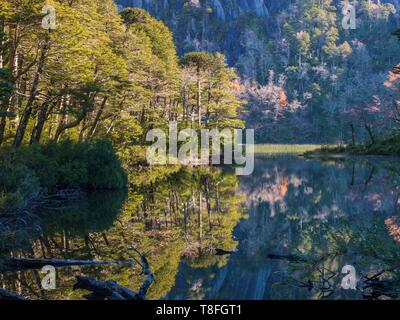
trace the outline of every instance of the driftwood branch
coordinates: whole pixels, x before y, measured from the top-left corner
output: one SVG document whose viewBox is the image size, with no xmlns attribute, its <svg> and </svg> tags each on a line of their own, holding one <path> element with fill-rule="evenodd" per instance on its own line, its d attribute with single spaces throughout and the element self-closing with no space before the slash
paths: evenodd
<svg viewBox="0 0 400 320">
<path fill-rule="evenodd" d="M 0 261 L 0 269 L 7 270 L 20 270 L 35 269 L 39 269 L 47 265 L 50 265 L 56 268 L 74 266 L 100 265 L 105 265 L 116 264 L 125 265 L 132 264 L 133 261 L 129 260 L 123 261 L 101 261 L 79 260 L 69 260 L 47 259 L 18 258 L 7 258 Z"/>
<path fill-rule="evenodd" d="M 142 268 L 142 274 L 146 274 L 146 278 L 140 288 L 138 293 L 134 292 L 127 288 L 120 285 L 114 281 L 110 280 L 103 282 L 86 277 L 78 276 L 77 278 L 77 282 L 74 286 L 74 289 L 82 289 L 92 292 L 84 297 L 90 300 L 145 300 L 149 288 L 154 281 L 154 277 L 145 254 L 140 253 L 135 247 L 130 247 L 130 249 L 137 253 L 140 257 L 140 262 L 135 259 Z"/>
<path fill-rule="evenodd" d="M 142 269 L 142 274 L 146 274 L 146 278 L 140 288 L 138 293 L 120 285 L 111 279 L 105 282 L 83 276 L 79 276 L 76 278 L 77 282 L 74 286 L 74 290 L 78 289 L 82 289 L 92 292 L 84 296 L 86 299 L 93 300 L 145 300 L 149 288 L 154 281 L 154 277 L 145 254 L 141 254 L 136 248 L 131 247 L 140 257 L 140 261 L 139 263 Z M 0 266 L 3 268 L 9 268 L 14 270 L 35 269 L 40 268 L 46 265 L 51 265 L 55 267 L 80 266 L 85 265 L 129 264 L 138 260 L 114 261 L 95 261 L 73 260 L 40 259 L 18 258 L 8 258 L 0 261 Z M 0 300 L 26 300 L 25 298 L 15 293 L 0 288 Z"/>
<path fill-rule="evenodd" d="M 138 294 L 124 287 L 119 285 L 115 282 L 111 280 L 104 282 L 89 278 L 87 277 L 79 276 L 76 278 L 77 282 L 74 286 L 74 290 L 78 289 L 82 289 L 86 290 L 91 291 L 91 294 L 84 296 L 90 300 L 141 300 Z"/>
</svg>

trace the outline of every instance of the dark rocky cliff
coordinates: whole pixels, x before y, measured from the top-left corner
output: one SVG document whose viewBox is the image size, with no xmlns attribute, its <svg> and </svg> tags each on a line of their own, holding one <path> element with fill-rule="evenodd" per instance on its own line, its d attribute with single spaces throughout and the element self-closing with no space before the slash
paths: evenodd
<svg viewBox="0 0 400 320">
<path fill-rule="evenodd" d="M 237 62 L 238 58 L 243 50 L 240 45 L 243 32 L 249 26 L 260 28 L 267 28 L 270 18 L 274 16 L 279 10 L 288 6 L 293 1 L 289 0 L 272 1 L 270 0 L 208 0 L 204 1 L 196 0 L 115 0 L 122 7 L 136 7 L 145 9 L 157 18 L 162 20 L 167 24 L 174 34 L 179 54 L 189 51 L 196 50 L 220 51 L 226 54 L 229 62 L 233 65 Z"/>
<path fill-rule="evenodd" d="M 246 119 L 249 127 L 257 128 L 257 142 L 332 142 L 349 140 L 348 109 L 352 105 L 360 112 L 374 101 L 390 104 L 383 84 L 390 70 L 398 63 L 399 43 L 392 33 L 399 28 L 400 0 L 359 0 L 356 6 L 357 28 L 350 31 L 342 26 L 342 0 L 114 0 L 122 7 L 132 7 L 143 8 L 155 17 L 165 22 L 172 32 L 179 55 L 192 51 L 224 52 L 230 66 L 235 67 L 243 78 L 250 81 L 243 81 L 249 88 L 257 87 L 253 79 L 263 86 L 254 90 L 254 99 L 248 99 L 251 111 Z M 285 92 L 284 103 L 275 97 L 274 92 Z M 365 130 L 360 126 L 358 135 L 365 136 Z M 381 131 L 381 126 L 376 123 L 376 131 Z M 285 109 L 280 106 L 292 106 Z"/>
<path fill-rule="evenodd" d="M 144 9 L 157 18 L 164 21 L 174 34 L 176 46 L 180 55 L 190 51 L 219 51 L 225 54 L 230 65 L 238 67 L 240 73 L 247 75 L 240 68 L 241 57 L 249 55 L 249 50 L 260 51 L 267 50 L 268 42 L 273 38 L 272 34 L 276 32 L 278 16 L 296 0 L 115 0 L 120 7 L 135 7 Z M 400 0 L 370 0 L 374 2 L 391 3 L 400 12 Z M 333 4 L 340 10 L 340 0 L 334 0 Z M 254 47 L 248 46 L 251 42 Z"/>
</svg>

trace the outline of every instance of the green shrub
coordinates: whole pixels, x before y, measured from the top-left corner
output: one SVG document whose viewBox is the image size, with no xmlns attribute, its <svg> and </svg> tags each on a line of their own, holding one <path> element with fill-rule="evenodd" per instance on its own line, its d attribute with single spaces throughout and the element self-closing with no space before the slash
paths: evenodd
<svg viewBox="0 0 400 320">
<path fill-rule="evenodd" d="M 94 190 L 112 190 L 125 188 L 127 184 L 127 176 L 110 142 L 100 140 L 93 143 L 78 143 L 67 140 L 60 143 L 53 142 L 43 145 L 23 146 L 16 150 L 12 148 L 4 148 L 0 150 L 0 208 L 18 209 L 27 205 L 29 201 L 34 199 L 41 195 L 52 194 L 65 189 Z"/>
<path fill-rule="evenodd" d="M 87 165 L 89 179 L 87 185 L 88 189 L 105 189 L 109 190 L 114 189 L 121 189 L 126 187 L 128 183 L 127 175 L 122 168 L 121 162 L 111 144 L 109 141 L 99 140 L 90 146 L 89 151 Z"/>
</svg>

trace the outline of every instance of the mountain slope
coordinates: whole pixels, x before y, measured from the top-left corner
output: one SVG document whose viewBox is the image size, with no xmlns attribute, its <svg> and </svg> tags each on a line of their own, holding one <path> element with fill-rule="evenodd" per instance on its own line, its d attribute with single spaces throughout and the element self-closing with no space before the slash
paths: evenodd
<svg viewBox="0 0 400 320">
<path fill-rule="evenodd" d="M 400 0 L 374 0 L 362 1 L 356 4 L 357 25 L 355 30 L 347 30 L 342 27 L 342 1 L 336 0 L 174 0 L 116 0 L 119 5 L 144 8 L 157 18 L 163 20 L 173 32 L 179 55 L 192 51 L 218 51 L 225 54 L 230 65 L 236 68 L 243 79 L 247 80 L 245 97 L 250 103 L 250 111 L 247 117 L 247 125 L 258 129 L 256 135 L 258 142 L 324 142 L 349 141 L 352 135 L 349 128 L 354 127 L 356 135 L 361 138 L 368 137 L 371 130 L 377 134 L 390 131 L 393 127 L 389 107 L 393 103 L 384 85 L 389 72 L 398 61 L 399 45 L 391 33 L 397 29 L 400 6 Z M 261 86 L 253 85 L 256 80 Z"/>
</svg>

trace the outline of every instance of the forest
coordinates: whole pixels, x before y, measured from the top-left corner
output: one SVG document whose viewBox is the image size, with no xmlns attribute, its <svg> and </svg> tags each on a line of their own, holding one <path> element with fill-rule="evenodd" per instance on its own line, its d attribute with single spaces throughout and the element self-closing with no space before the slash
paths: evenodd
<svg viewBox="0 0 400 320">
<path fill-rule="evenodd" d="M 255 128 L 256 142 L 344 144 L 376 143 L 388 136 L 397 136 L 400 116 L 398 89 L 399 76 L 396 70 L 399 42 L 395 35 L 397 19 L 396 7 L 391 3 L 364 1 L 357 6 L 357 29 L 342 29 L 340 6 L 334 1 L 299 1 L 267 8 L 263 11 L 235 11 L 236 7 L 214 10 L 216 2 L 184 2 L 176 15 L 176 7 L 154 8 L 147 2 L 142 3 L 143 8 L 123 8 L 110 1 L 55 1 L 51 3 L 56 13 L 56 28 L 46 29 L 42 25 L 47 13 L 43 13 L 44 1 L 15 1 L 5 0 L 1 2 L 0 98 L 0 142 L 2 149 L 0 156 L 3 166 L 18 168 L 13 175 L 1 177 L 5 190 L 3 203 L 15 202 L 16 198 L 34 198 L 32 192 L 38 193 L 78 187 L 82 189 L 117 189 L 127 184 L 126 172 L 145 163 L 146 132 L 154 128 L 166 129 L 171 121 L 178 122 L 180 128 L 204 129 L 213 128 Z M 101 181 L 102 171 L 87 169 L 94 166 L 112 169 L 111 181 Z M 22 190 L 15 182 L 25 180 L 27 174 L 35 190 Z M 40 163 L 47 160 L 53 162 L 53 167 L 44 172 Z M 241 30 L 234 44 L 227 36 L 237 32 Z M 165 23 L 152 17 L 145 9 L 164 19 Z M 89 160 L 92 147 L 98 154 Z M 230 8 L 231 16 L 222 14 Z M 225 29 L 219 24 L 228 22 Z M 54 179 L 46 179 L 49 173 Z"/>
<path fill-rule="evenodd" d="M 350 143 L 353 136 L 358 143 L 384 135 L 397 133 L 399 121 L 398 93 L 396 84 L 397 76 L 390 73 L 398 62 L 399 43 L 396 37 L 391 34 L 398 29 L 400 3 L 396 0 L 363 0 L 355 3 L 356 29 L 343 29 L 342 24 L 344 4 L 353 2 L 337 0 L 305 1 L 300 0 L 294 1 L 285 0 L 277 1 L 252 0 L 228 1 L 213 0 L 201 1 L 166 1 L 163 5 L 156 1 L 116 0 L 123 6 L 133 5 L 144 8 L 156 17 L 163 20 L 172 30 L 179 54 L 194 50 L 199 51 L 222 52 L 226 55 L 228 63 L 236 68 L 241 78 L 242 91 L 249 107 L 245 119 L 248 127 L 256 129 L 256 142 L 261 143 Z"/>
<path fill-rule="evenodd" d="M 400 217 L 399 169 L 400 141 L 400 2 L 396 0 L 378 1 L 367 0 L 356 2 L 356 29 L 342 28 L 343 8 L 349 1 L 327 0 L 165 0 L 0 0 L 0 288 L 0 299 L 66 300 L 255 299 L 397 299 L 400 295 Z M 232 165 L 178 165 L 150 166 L 146 158 L 147 134 L 152 129 L 168 130 L 171 123 L 177 123 L 178 129 L 209 130 L 255 129 L 255 173 L 239 178 Z M 356 265 L 360 283 L 352 292 L 340 287 L 341 269 L 350 263 Z M 49 291 L 43 283 L 41 269 L 46 263 L 57 269 L 57 285 Z"/>
<path fill-rule="evenodd" d="M 108 262 L 95 262 L 103 257 L 115 262 L 132 260 L 132 255 L 138 255 L 139 267 L 149 265 L 143 253 L 158 241 L 163 243 L 157 246 L 162 250 L 173 244 L 178 251 L 157 253 L 150 258 L 151 271 L 146 269 L 149 279 L 132 298 L 159 298 L 167 293 L 162 279 L 159 286 L 146 293 L 152 277 L 176 267 L 182 255 L 194 258 L 203 252 L 211 252 L 215 245 L 233 251 L 235 243 L 229 236 L 241 216 L 235 175 L 222 183 L 215 180 L 225 176 L 219 169 L 211 170 L 180 172 L 180 168 L 149 168 L 146 162 L 146 133 L 152 128 L 167 129 L 171 121 L 178 123 L 178 128 L 205 129 L 244 128 L 244 121 L 239 117 L 245 102 L 237 93 L 239 78 L 234 69 L 229 67 L 222 53 L 190 52 L 178 57 L 171 33 L 165 25 L 140 8 L 119 9 L 111 0 L 46 1 L 42 0 L 1 0 L 0 5 L 0 177 L 0 270 L 28 268 L 36 278 L 36 267 L 48 261 L 57 266 L 80 265 L 102 265 Z M 140 244 L 140 250 L 120 249 L 120 236 L 131 238 L 130 244 Z M 16 297 L 13 292 L 21 292 L 22 287 L 0 292 L 0 298 Z M 87 289 L 92 281 L 81 276 L 75 286 Z M 106 235 L 117 217 L 126 224 Z M 24 295 L 36 299 L 46 298 L 42 288 L 37 288 L 37 293 Z M 50 297 L 64 297 L 69 293 L 63 286 Z M 51 6 L 56 14 L 55 21 L 47 20 L 48 11 L 45 6 Z M 31 288 L 36 282 L 31 273 L 26 280 L 18 279 Z M 138 237 L 144 231 L 154 229 L 153 236 Z M 170 259 L 175 256 L 176 263 L 169 265 L 159 259 Z M 101 253 L 101 241 L 98 235 L 105 241 L 105 251 Z M 184 232 L 185 241 L 176 236 Z M 191 188 L 182 188 L 185 183 L 191 184 Z M 60 235 L 63 245 L 56 244 Z M 155 199 L 155 193 L 162 195 L 161 199 Z M 94 279 L 102 279 L 95 271 Z M 137 214 L 132 222 L 133 208 Z M 159 213 L 166 215 L 160 222 Z M 26 256 L 43 258 L 30 260 Z M 164 204 L 164 197 L 169 198 L 168 204 Z M 111 291 L 115 299 L 119 293 Z M 99 212 L 99 201 L 104 202 Z M 127 283 L 122 277 L 118 283 Z M 126 211 L 126 219 L 120 214 Z"/>
<path fill-rule="evenodd" d="M 238 77 L 233 69 L 228 67 L 221 53 L 190 52 L 178 58 L 171 33 L 163 23 L 153 18 L 144 10 L 129 8 L 119 12 L 113 1 L 54 1 L 57 23 L 55 30 L 42 28 L 44 1 L 0 1 L 1 13 L 0 89 L 1 93 L 0 107 L 1 117 L 0 129 L 1 161 L 3 170 L 0 179 L 3 188 L 2 203 L 21 208 L 41 194 L 77 188 L 85 190 L 120 189 L 127 186 L 126 172 L 145 162 L 146 132 L 153 128 L 167 128 L 170 121 L 177 121 L 182 128 L 240 128 L 245 124 L 238 116 L 244 102 L 235 92 L 235 82 Z"/>
</svg>

